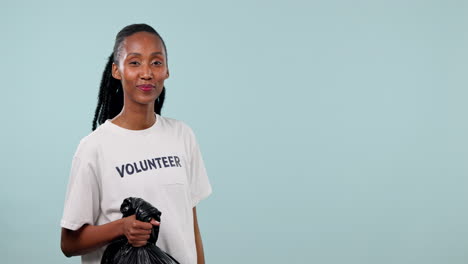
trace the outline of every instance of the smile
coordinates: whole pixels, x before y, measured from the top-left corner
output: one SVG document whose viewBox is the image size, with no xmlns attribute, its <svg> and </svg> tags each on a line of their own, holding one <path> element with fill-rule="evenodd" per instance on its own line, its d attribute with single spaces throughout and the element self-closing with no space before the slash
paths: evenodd
<svg viewBox="0 0 468 264">
<path fill-rule="evenodd" d="M 151 84 L 144 84 L 142 85 L 137 85 L 137 89 L 138 88 L 143 91 L 150 91 L 155 88 L 155 86 Z"/>
</svg>

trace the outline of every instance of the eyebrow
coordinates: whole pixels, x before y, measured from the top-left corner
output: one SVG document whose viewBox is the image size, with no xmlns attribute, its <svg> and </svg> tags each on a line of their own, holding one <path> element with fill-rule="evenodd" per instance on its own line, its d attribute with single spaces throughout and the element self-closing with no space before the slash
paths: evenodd
<svg viewBox="0 0 468 264">
<path fill-rule="evenodd" d="M 152 55 L 150 56 L 159 55 L 163 55 L 163 53 L 161 52 L 154 52 L 150 54 Z M 143 55 L 142 54 L 134 52 L 133 53 L 129 53 L 128 56 L 134 55 L 139 56 Z"/>
</svg>

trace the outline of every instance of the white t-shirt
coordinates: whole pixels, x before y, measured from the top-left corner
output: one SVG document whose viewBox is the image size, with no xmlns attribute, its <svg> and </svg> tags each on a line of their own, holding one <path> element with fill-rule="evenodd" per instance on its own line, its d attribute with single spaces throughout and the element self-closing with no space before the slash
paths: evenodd
<svg viewBox="0 0 468 264">
<path fill-rule="evenodd" d="M 130 130 L 117 126 L 108 120 L 89 135 L 81 140 L 73 159 L 61 226 L 67 229 L 76 230 L 85 224 L 100 225 L 123 218 L 119 208 L 126 197 L 140 197 L 152 204 L 162 212 L 159 236 L 156 245 L 182 263 L 187 264 L 196 264 L 196 252 L 192 209 L 201 200 L 210 195 L 211 188 L 199 148 L 192 130 L 184 122 L 156 115 L 156 122 L 152 127 L 142 130 Z M 99 264 L 105 247 L 82 256 L 82 264 Z"/>
</svg>

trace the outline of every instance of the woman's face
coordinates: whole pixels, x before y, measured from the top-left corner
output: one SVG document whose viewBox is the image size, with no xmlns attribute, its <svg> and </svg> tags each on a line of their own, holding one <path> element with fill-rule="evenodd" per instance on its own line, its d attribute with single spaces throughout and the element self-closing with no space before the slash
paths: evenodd
<svg viewBox="0 0 468 264">
<path fill-rule="evenodd" d="M 169 73 L 166 62 L 166 56 L 163 44 L 159 37 L 153 34 L 146 32 L 139 32 L 125 38 L 121 45 L 118 61 L 118 65 L 112 64 L 112 74 L 114 78 L 121 80 L 124 92 L 124 105 L 135 104 L 144 105 L 153 104 L 161 93 L 164 85 L 164 81 L 169 77 Z"/>
</svg>

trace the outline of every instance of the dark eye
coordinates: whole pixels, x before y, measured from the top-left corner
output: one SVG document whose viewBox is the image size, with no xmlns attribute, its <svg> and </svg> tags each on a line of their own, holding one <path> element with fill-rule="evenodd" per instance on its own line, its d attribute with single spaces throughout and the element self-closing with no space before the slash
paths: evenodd
<svg viewBox="0 0 468 264">
<path fill-rule="evenodd" d="M 130 61 L 129 64 L 134 65 L 139 65 L 139 62 L 137 61 Z"/>
<path fill-rule="evenodd" d="M 162 62 L 160 61 L 154 61 L 153 64 L 158 65 L 162 65 Z"/>
</svg>

